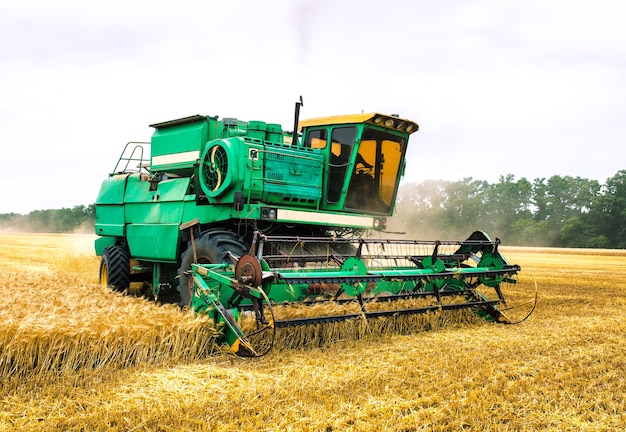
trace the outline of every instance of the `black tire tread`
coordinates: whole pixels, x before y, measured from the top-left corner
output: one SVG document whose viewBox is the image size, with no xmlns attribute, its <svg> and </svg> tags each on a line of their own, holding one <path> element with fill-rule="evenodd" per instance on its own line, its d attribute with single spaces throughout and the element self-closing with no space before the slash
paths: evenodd
<svg viewBox="0 0 626 432">
<path fill-rule="evenodd" d="M 102 276 L 102 265 L 106 264 L 108 271 L 108 285 L 113 291 L 123 292 L 130 286 L 130 256 L 128 251 L 124 248 L 118 245 L 114 245 L 106 248 L 103 253 L 101 264 L 101 278 Z"/>
<path fill-rule="evenodd" d="M 229 262 L 226 252 L 230 252 L 234 255 L 240 256 L 247 252 L 248 249 L 242 238 L 235 233 L 228 230 L 218 228 L 209 230 L 196 240 L 195 244 L 198 261 L 201 263 L 208 263 Z M 182 307 L 190 306 L 191 296 L 188 290 L 188 277 L 184 272 L 190 269 L 194 260 L 191 241 L 189 241 L 188 246 L 181 255 L 181 265 L 178 270 L 179 276 L 179 285 L 178 289 L 181 298 L 180 305 Z"/>
</svg>

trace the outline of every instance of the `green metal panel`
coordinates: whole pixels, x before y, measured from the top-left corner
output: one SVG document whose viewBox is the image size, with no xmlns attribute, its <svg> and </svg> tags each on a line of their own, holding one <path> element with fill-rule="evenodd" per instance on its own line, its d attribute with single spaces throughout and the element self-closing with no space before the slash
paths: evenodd
<svg viewBox="0 0 626 432">
<path fill-rule="evenodd" d="M 255 138 L 261 140 L 265 140 L 267 126 L 265 122 L 259 121 L 249 121 L 247 128 L 247 136 L 251 138 Z"/>
<path fill-rule="evenodd" d="M 113 237 L 99 237 L 94 241 L 96 255 L 101 256 L 103 252 L 107 247 L 115 245 L 115 238 Z"/>
<path fill-rule="evenodd" d="M 96 209 L 96 218 L 98 218 L 114 221 L 115 220 L 121 223 L 110 223 L 96 222 L 95 227 L 95 231 L 97 235 L 122 237 L 125 233 L 124 216 L 124 208 L 121 204 L 120 206 L 98 206 Z"/>
<path fill-rule="evenodd" d="M 266 139 L 269 141 L 283 144 L 283 137 L 282 126 L 279 124 L 267 124 L 266 135 Z"/>
<path fill-rule="evenodd" d="M 122 204 L 124 201 L 124 194 L 126 186 L 126 181 L 129 175 L 130 174 L 121 174 L 119 175 L 115 175 L 105 180 L 102 184 L 96 202 L 99 204 Z"/>
<path fill-rule="evenodd" d="M 180 223 L 182 216 L 182 204 L 189 186 L 190 178 L 179 178 L 164 180 L 159 182 L 155 190 L 150 190 L 150 182 L 142 180 L 137 176 L 129 177 L 127 193 L 125 198 L 126 206 L 126 223 Z"/>
<path fill-rule="evenodd" d="M 320 203 L 322 193 L 321 186 L 322 182 L 323 162 L 322 155 L 312 151 L 305 152 L 301 147 L 298 151 L 290 149 L 286 146 L 271 146 L 267 145 L 264 154 L 265 160 L 263 201 L 272 204 L 279 204 L 316 207 Z"/>
<path fill-rule="evenodd" d="M 131 252 L 131 256 L 142 259 L 173 261 L 177 259 L 179 239 L 179 227 L 182 221 L 183 209 L 183 203 L 191 179 L 187 177 L 162 180 L 152 191 L 150 182 L 142 179 L 137 175 L 129 177 L 126 197 L 125 214 L 127 239 Z"/>
<path fill-rule="evenodd" d="M 204 118 L 193 122 L 166 127 L 161 128 L 157 128 L 152 137 L 151 144 L 151 171 L 166 171 L 191 170 L 195 162 L 200 156 L 204 143 L 206 143 L 209 137 L 209 122 Z"/>
<path fill-rule="evenodd" d="M 127 239 L 131 256 L 138 259 L 167 261 L 176 263 L 178 256 L 179 223 L 173 224 L 142 224 L 136 223 L 127 226 Z"/>
<path fill-rule="evenodd" d="M 248 148 L 248 157 L 245 158 L 243 173 L 244 173 L 243 188 L 245 197 L 248 201 L 253 200 L 258 200 L 262 198 L 263 188 L 263 175 L 264 157 L 263 146 L 246 141 Z"/>
<path fill-rule="evenodd" d="M 149 181 L 143 180 L 137 175 L 133 175 L 128 180 L 128 186 L 124 202 L 128 203 L 141 202 L 178 201 L 182 201 L 187 193 L 190 182 L 190 177 L 172 178 L 166 179 L 159 181 L 154 190 L 150 190 L 151 185 Z"/>
<path fill-rule="evenodd" d="M 124 228 L 125 219 L 124 214 L 124 194 L 127 180 L 129 176 L 127 173 L 123 175 L 115 175 L 105 180 L 102 184 L 97 198 L 95 232 L 99 235 L 104 236 L 124 236 L 125 233 Z"/>
<path fill-rule="evenodd" d="M 131 203 L 126 205 L 126 216 L 127 226 L 137 223 L 155 224 L 180 223 L 182 216 L 182 206 L 181 202 L 160 202 L 158 203 Z"/>
<path fill-rule="evenodd" d="M 184 203 L 181 223 L 190 221 L 194 219 L 199 219 L 200 223 L 204 224 L 227 220 L 241 217 L 243 213 L 250 218 L 255 218 L 254 214 L 251 213 L 246 205 L 242 212 L 237 213 L 232 203 L 204 205 L 197 205 L 193 199 L 186 198 Z"/>
</svg>

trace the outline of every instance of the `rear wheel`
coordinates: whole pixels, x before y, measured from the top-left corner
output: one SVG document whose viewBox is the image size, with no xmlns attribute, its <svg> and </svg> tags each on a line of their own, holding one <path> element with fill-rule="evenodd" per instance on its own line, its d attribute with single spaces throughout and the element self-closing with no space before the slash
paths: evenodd
<svg viewBox="0 0 626 432">
<path fill-rule="evenodd" d="M 108 287 L 115 291 L 122 292 L 129 288 L 130 280 L 130 257 L 128 251 L 124 248 L 118 245 L 114 245 L 106 248 L 103 252 L 100 265 L 99 278 L 100 282 L 103 287 Z"/>
<path fill-rule="evenodd" d="M 247 252 L 247 248 L 240 237 L 232 231 L 217 229 L 207 231 L 195 242 L 196 256 L 197 258 L 195 263 L 204 264 L 213 264 L 225 262 L 230 262 L 227 252 L 237 256 L 241 256 Z M 194 263 L 194 255 L 191 241 L 188 246 L 181 256 L 181 266 L 178 271 L 179 275 L 179 285 L 178 289 L 181 297 L 180 306 L 183 307 L 189 306 L 191 301 L 191 289 L 189 277 L 186 272 L 191 269 L 191 264 Z"/>
</svg>

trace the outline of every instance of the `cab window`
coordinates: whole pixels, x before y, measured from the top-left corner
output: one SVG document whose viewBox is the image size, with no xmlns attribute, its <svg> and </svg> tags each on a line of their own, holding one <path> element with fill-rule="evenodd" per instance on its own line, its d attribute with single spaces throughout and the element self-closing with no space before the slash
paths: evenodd
<svg viewBox="0 0 626 432">
<path fill-rule="evenodd" d="M 353 126 L 349 127 L 339 127 L 333 128 L 331 136 L 331 145 L 329 159 L 329 168 L 327 186 L 327 203 L 337 203 L 340 199 L 345 181 L 348 164 L 349 164 L 357 133 L 357 128 Z"/>
<path fill-rule="evenodd" d="M 328 134 L 326 129 L 316 129 L 308 131 L 307 136 L 305 143 L 305 147 L 317 149 L 322 149 L 326 148 L 327 144 L 327 136 Z"/>
</svg>

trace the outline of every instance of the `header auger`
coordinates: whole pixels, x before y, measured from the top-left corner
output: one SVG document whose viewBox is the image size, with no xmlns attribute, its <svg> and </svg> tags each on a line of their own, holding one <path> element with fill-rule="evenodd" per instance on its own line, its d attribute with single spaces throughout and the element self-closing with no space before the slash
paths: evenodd
<svg viewBox="0 0 626 432">
<path fill-rule="evenodd" d="M 510 324 L 526 318 L 534 308 L 535 300 L 528 302 L 521 317 L 512 318 L 506 290 L 515 285 L 519 266 L 508 263 L 499 251 L 499 239 L 493 240 L 479 230 L 463 241 L 424 241 L 384 238 L 387 217 L 393 215 L 399 182 L 405 168 L 405 155 L 409 137 L 419 126 L 408 119 L 376 113 L 337 116 L 299 121 L 300 100 L 296 105 L 295 123 L 303 133 L 285 132 L 278 124 L 197 115 L 155 124 L 151 143 L 129 143 L 109 178 L 103 183 L 96 204 L 96 253 L 102 256 L 100 275 L 101 284 L 122 291 L 149 293 L 157 298 L 176 297 L 182 307 L 211 316 L 232 351 L 239 356 L 260 356 L 272 349 L 277 331 L 348 322 L 360 324 L 387 323 L 440 311 L 473 310 L 485 319 Z"/>
</svg>

